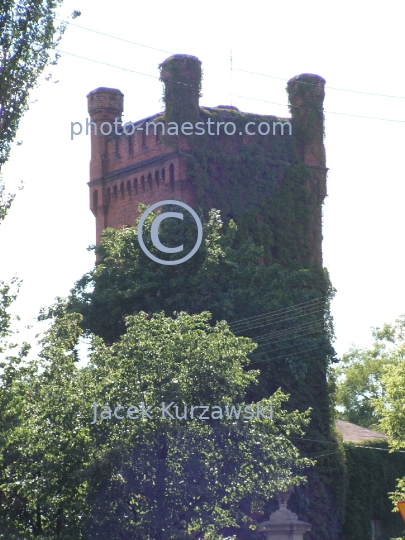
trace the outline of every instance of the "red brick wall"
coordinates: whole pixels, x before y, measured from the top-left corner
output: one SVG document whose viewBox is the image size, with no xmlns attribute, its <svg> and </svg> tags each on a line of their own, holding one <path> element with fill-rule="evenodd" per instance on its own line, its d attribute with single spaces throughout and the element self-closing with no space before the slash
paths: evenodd
<svg viewBox="0 0 405 540">
<path fill-rule="evenodd" d="M 138 202 L 150 205 L 162 200 L 173 199 L 182 201 L 193 207 L 194 199 L 183 153 L 188 150 L 187 138 L 180 139 L 179 149 L 170 146 L 156 136 L 152 127 L 146 135 L 146 122 L 159 121 L 159 115 L 128 125 L 125 131 L 129 133 L 136 128 L 132 135 L 122 133 L 122 128 L 119 123 L 118 134 L 114 133 L 114 120 L 120 121 L 123 110 L 123 95 L 118 89 L 98 88 L 88 95 L 88 108 L 91 120 L 97 127 L 97 134 L 93 126 L 91 130 L 90 197 L 90 207 L 96 218 L 96 243 L 99 244 L 102 231 L 107 227 L 120 228 L 125 225 L 134 226 L 138 215 Z M 316 188 L 320 206 L 314 209 L 316 223 L 315 244 L 319 246 L 316 256 L 321 265 L 322 258 L 321 247 L 322 216 L 321 211 L 323 199 L 326 194 L 326 173 L 322 123 L 318 127 L 316 135 L 312 141 L 299 150 L 303 161 L 313 169 L 314 184 L 308 187 L 312 190 Z M 233 137 L 220 136 L 217 140 L 217 146 L 227 153 L 235 153 L 237 146 Z M 325 81 L 320 77 L 311 75 L 310 80 L 317 84 L 308 87 L 309 92 L 322 93 L 322 101 L 324 93 L 323 85 Z M 300 107 L 299 97 L 294 99 L 292 117 L 306 114 L 305 108 Z M 103 121 L 111 124 L 113 131 L 108 135 L 104 135 L 99 131 Z M 243 145 L 255 142 L 255 137 L 243 135 Z M 187 81 L 188 74 L 187 69 L 181 76 Z M 198 94 L 191 96 L 198 106 Z M 173 178 L 169 177 L 171 165 L 174 171 Z M 192 80 L 193 90 L 196 86 L 196 81 Z M 108 133 L 108 126 L 104 125 L 104 131 Z M 212 176 L 211 181 L 216 182 L 216 178 Z M 186 57 L 190 59 L 199 60 L 193 57 Z M 293 79 L 299 80 L 301 76 Z"/>
</svg>

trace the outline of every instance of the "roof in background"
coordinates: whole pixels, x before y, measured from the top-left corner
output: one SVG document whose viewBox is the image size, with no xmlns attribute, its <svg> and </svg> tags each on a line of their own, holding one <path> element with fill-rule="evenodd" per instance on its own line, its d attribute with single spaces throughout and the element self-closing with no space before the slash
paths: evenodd
<svg viewBox="0 0 405 540">
<path fill-rule="evenodd" d="M 375 440 L 382 439 L 388 440 L 390 437 L 382 433 L 369 429 L 365 428 L 349 422 L 341 420 L 337 420 L 335 423 L 336 429 L 342 434 L 344 442 L 359 442 Z"/>
</svg>

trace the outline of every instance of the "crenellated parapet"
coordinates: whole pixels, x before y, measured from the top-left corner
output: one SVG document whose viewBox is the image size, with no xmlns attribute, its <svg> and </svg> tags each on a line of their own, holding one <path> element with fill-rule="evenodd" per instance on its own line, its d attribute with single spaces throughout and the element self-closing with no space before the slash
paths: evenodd
<svg viewBox="0 0 405 540">
<path fill-rule="evenodd" d="M 233 219 L 258 241 L 263 242 L 266 260 L 299 267 L 322 266 L 322 206 L 326 193 L 326 178 L 323 105 L 325 80 L 316 75 L 303 74 L 291 79 L 287 87 L 291 113 L 291 119 L 245 113 L 232 106 L 200 107 L 202 70 L 200 59 L 189 55 L 173 55 L 160 64 L 160 78 L 164 85 L 163 99 L 165 111 L 134 122 L 121 123 L 124 96 L 120 90 L 100 87 L 87 96 L 90 119 L 86 128 L 91 133 L 90 192 L 90 208 L 96 218 L 97 245 L 104 229 L 108 227 L 118 228 L 136 223 L 139 202 L 150 205 L 162 200 L 180 200 L 193 207 L 221 209 L 223 220 Z"/>
</svg>

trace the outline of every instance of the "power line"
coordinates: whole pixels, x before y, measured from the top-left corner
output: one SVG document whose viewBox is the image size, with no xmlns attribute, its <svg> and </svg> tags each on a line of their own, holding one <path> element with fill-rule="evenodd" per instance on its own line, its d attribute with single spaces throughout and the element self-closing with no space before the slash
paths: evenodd
<svg viewBox="0 0 405 540">
<path fill-rule="evenodd" d="M 350 441 L 346 441 L 346 444 L 350 443 L 350 447 L 370 449 L 382 451 L 387 451 L 393 453 L 397 452 L 400 453 L 405 453 L 405 450 L 391 450 L 388 448 L 375 447 L 371 446 L 355 445 L 350 442 Z M 324 444 L 340 445 L 340 443 L 338 442 L 329 441 L 318 439 L 314 439 L 302 437 L 295 437 L 287 436 L 288 439 L 295 440 L 301 440 L 305 441 L 316 442 Z"/>
<path fill-rule="evenodd" d="M 363 115 L 359 115 L 334 111 L 327 111 L 323 109 L 313 109 L 305 107 L 289 105 L 290 108 L 306 110 L 323 113 L 324 114 L 332 114 L 351 117 L 383 121 L 399 123 L 405 123 L 405 120 L 391 119 L 390 118 L 374 117 Z M 124 71 L 159 79 L 159 77 L 147 74 L 112 64 L 92 59 L 79 55 L 58 49 L 57 52 L 78 58 Z M 274 102 L 257 98 L 251 98 L 251 97 L 234 94 L 232 96 L 253 101 L 258 102 L 286 107 L 285 103 Z M 188 86 L 195 86 L 190 84 L 184 83 L 179 81 L 169 80 L 166 79 L 167 81 Z M 208 88 L 210 92 L 223 95 L 224 91 L 215 90 Z"/>
<path fill-rule="evenodd" d="M 259 343 L 261 342 L 269 344 L 275 344 L 291 339 L 305 336 L 315 332 L 319 332 L 323 326 L 324 320 L 319 321 L 314 323 L 306 323 L 305 325 L 301 325 L 286 330 L 281 333 L 277 332 L 251 338 L 254 342 Z M 305 330 L 303 334 L 295 336 L 293 335 L 302 331 Z M 271 340 L 273 339 L 281 337 L 282 339 Z M 288 337 L 283 338 L 286 334 Z"/>
<path fill-rule="evenodd" d="M 251 321 L 259 319 L 265 317 L 272 316 L 278 314 L 283 314 L 286 312 L 293 311 L 303 307 L 304 306 L 322 301 L 327 298 L 326 295 L 311 300 L 288 307 L 279 309 L 277 310 L 268 312 L 260 315 L 248 317 L 248 318 L 241 319 L 229 324 L 233 327 L 245 321 Z"/>
<path fill-rule="evenodd" d="M 303 351 L 300 351 L 296 353 L 292 353 L 273 358 L 264 359 L 259 361 L 252 362 L 248 363 L 249 367 L 256 364 L 264 362 L 268 362 L 276 360 L 290 356 L 294 356 L 298 354 L 303 354 L 313 350 L 318 350 L 322 348 L 324 348 L 324 346 L 319 346 L 321 347 L 318 347 L 307 349 Z M 267 352 L 275 352 L 273 351 L 260 351 L 262 352 L 255 353 L 249 356 L 256 356 L 259 354 L 264 354 Z"/>
<path fill-rule="evenodd" d="M 136 46 L 173 55 L 174 52 L 154 47 L 129 40 L 110 34 L 109 34 L 79 25 L 66 20 L 55 18 L 58 20 L 74 27 L 113 39 Z M 399 99 L 405 99 L 405 96 L 401 96 L 354 90 L 350 89 L 328 86 L 328 90 L 333 90 L 372 96 Z M 237 71 L 253 75 L 280 80 L 287 82 L 288 78 L 271 75 L 233 67 L 232 58 L 232 50 L 231 53 L 231 71 Z M 294 81 L 297 83 L 312 86 L 317 86 L 317 84 L 304 81 Z M 222 65 L 215 64 L 219 67 L 226 67 Z"/>
<path fill-rule="evenodd" d="M 405 99 L 405 96 L 400 96 L 385 94 L 374 93 L 370 92 L 360 91 L 349 89 L 334 87 L 328 85 L 327 88 L 329 90 L 334 90 L 352 93 L 356 93 L 364 95 L 368 95 L 377 97 L 381 97 L 397 99 Z M 279 77 L 261 73 L 251 71 L 237 68 L 234 68 L 234 70 L 250 74 L 274 79 L 281 80 L 288 82 L 288 79 L 284 77 Z M 306 81 L 301 81 L 297 80 L 294 82 L 304 85 L 315 86 L 319 86 L 315 83 L 308 82 Z"/>
<path fill-rule="evenodd" d="M 307 316 L 308 317 L 320 312 L 325 308 L 318 306 L 315 307 L 320 307 L 320 309 L 312 310 L 306 313 L 300 315 L 290 314 L 290 316 L 286 318 L 276 318 L 275 320 L 271 320 L 265 324 L 261 324 L 256 326 L 249 326 L 236 329 L 232 329 L 233 333 L 238 333 L 243 332 L 257 328 L 262 328 L 266 326 L 278 324 L 282 322 L 286 322 L 292 320 L 293 320 Z M 256 321 L 259 322 L 265 322 L 263 321 Z"/>
<path fill-rule="evenodd" d="M 297 343 L 283 347 L 278 348 L 271 351 L 271 352 L 275 352 L 275 353 L 281 350 L 294 347 L 300 346 L 308 343 L 312 343 L 314 341 L 312 340 L 308 340 L 300 343 Z M 305 336 L 310 334 L 310 333 L 299 336 L 294 339 L 298 339 L 298 337 L 305 337 Z M 261 353 L 259 352 L 255 354 L 264 354 L 263 350 Z M 276 344 L 280 343 L 278 342 L 274 343 Z M 293 354 L 297 354 L 299 353 L 295 353 Z"/>
<path fill-rule="evenodd" d="M 56 18 L 56 20 L 63 22 L 71 26 L 100 35 L 126 43 L 136 46 L 170 54 L 174 54 L 172 52 L 154 47 L 143 44 L 138 43 L 116 36 L 99 31 L 79 25 L 62 19 Z"/>
</svg>

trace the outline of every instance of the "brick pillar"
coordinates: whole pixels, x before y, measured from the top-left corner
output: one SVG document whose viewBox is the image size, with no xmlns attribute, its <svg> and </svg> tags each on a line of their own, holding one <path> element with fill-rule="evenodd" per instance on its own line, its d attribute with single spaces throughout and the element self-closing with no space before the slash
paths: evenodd
<svg viewBox="0 0 405 540">
<path fill-rule="evenodd" d="M 324 131 L 324 124 L 323 103 L 325 95 L 324 87 L 326 81 L 318 75 L 308 74 L 301 74 L 288 81 L 287 90 L 289 98 L 293 127 L 293 131 L 297 144 L 297 149 L 301 157 L 308 166 L 325 167 L 325 152 L 323 143 Z"/>
<path fill-rule="evenodd" d="M 107 170 L 108 165 L 106 150 L 106 139 L 109 133 L 115 133 L 115 125 L 119 129 L 123 110 L 123 94 L 119 89 L 105 88 L 101 87 L 94 90 L 87 95 L 88 104 L 88 108 L 91 124 L 86 125 L 86 132 L 90 129 L 91 143 L 90 182 L 95 181 L 100 181 L 95 185 L 90 185 L 90 207 L 96 218 L 97 244 L 99 243 L 101 231 L 105 228 L 109 202 L 107 199 L 103 178 Z M 97 189 L 97 207 L 94 207 L 95 201 L 94 193 Z"/>
<path fill-rule="evenodd" d="M 201 83 L 202 77 L 201 62 L 196 56 L 177 54 L 168 58 L 159 66 L 161 70 L 160 78 L 164 85 L 164 100 L 166 107 L 165 116 L 167 122 L 177 122 L 179 125 L 185 122 L 189 122 L 194 123 L 198 121 L 199 115 L 199 99 L 201 91 Z"/>
<path fill-rule="evenodd" d="M 324 142 L 324 122 L 323 103 L 325 95 L 325 80 L 318 75 L 310 74 L 301 74 L 288 81 L 287 90 L 289 98 L 292 121 L 292 132 L 295 140 L 297 152 L 306 165 L 312 169 L 312 179 L 307 185 L 308 189 L 311 194 L 312 210 L 314 221 L 311 233 L 314 249 L 313 248 L 314 258 L 309 263 L 322 268 L 322 207 L 326 192 L 326 177 L 327 173 Z"/>
</svg>

